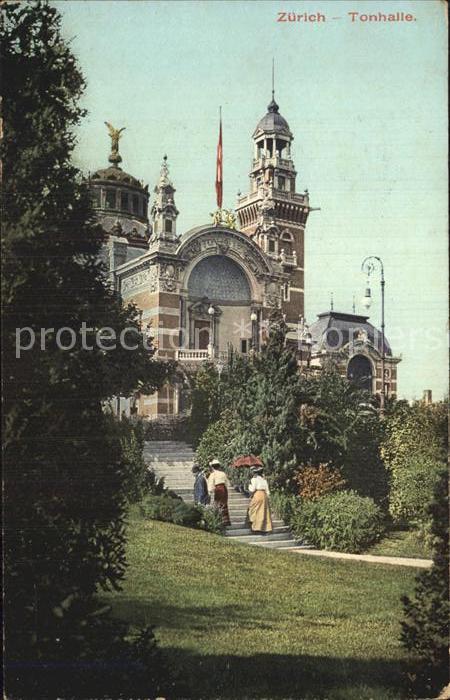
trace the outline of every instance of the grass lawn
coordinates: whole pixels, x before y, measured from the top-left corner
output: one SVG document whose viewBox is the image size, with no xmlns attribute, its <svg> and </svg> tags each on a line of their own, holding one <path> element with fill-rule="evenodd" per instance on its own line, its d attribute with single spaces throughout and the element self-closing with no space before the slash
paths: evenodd
<svg viewBox="0 0 450 700">
<path fill-rule="evenodd" d="M 273 552 L 227 541 L 223 537 L 154 521 L 144 521 L 134 513 L 129 526 L 129 573 L 122 592 L 107 595 L 116 614 L 137 625 L 154 624 L 156 636 L 181 687 L 175 694 L 168 689 L 167 698 L 211 699 L 322 700 L 386 700 L 406 697 L 402 690 L 402 670 L 406 657 L 398 641 L 401 610 L 400 595 L 412 591 L 416 570 L 407 568 L 311 558 L 292 553 Z"/>
<path fill-rule="evenodd" d="M 431 551 L 426 547 L 420 539 L 415 531 L 398 530 L 390 532 L 377 544 L 367 550 L 367 553 L 375 555 L 393 556 L 430 559 L 432 555 Z"/>
</svg>

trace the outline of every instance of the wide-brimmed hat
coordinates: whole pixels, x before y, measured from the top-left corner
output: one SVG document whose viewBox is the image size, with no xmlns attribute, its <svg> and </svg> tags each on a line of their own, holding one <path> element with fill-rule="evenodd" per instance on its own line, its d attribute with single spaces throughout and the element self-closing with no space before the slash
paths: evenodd
<svg viewBox="0 0 450 700">
<path fill-rule="evenodd" d="M 216 457 L 209 462 L 209 466 L 212 467 L 221 466 L 221 464 L 220 462 Z"/>
<path fill-rule="evenodd" d="M 261 465 L 255 465 L 250 468 L 250 471 L 255 474 L 262 473 L 263 471 L 263 466 Z"/>
</svg>

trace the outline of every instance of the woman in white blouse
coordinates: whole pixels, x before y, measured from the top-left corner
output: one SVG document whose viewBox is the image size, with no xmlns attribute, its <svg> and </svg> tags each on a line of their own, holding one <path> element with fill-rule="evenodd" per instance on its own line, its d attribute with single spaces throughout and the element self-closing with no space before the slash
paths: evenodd
<svg viewBox="0 0 450 700">
<path fill-rule="evenodd" d="M 252 496 L 249 506 L 248 513 L 248 517 L 251 524 L 251 531 L 265 533 L 273 531 L 269 503 L 269 488 L 267 480 L 263 477 L 263 467 L 252 467 L 251 471 L 253 475 L 249 485 L 248 490 Z"/>
</svg>

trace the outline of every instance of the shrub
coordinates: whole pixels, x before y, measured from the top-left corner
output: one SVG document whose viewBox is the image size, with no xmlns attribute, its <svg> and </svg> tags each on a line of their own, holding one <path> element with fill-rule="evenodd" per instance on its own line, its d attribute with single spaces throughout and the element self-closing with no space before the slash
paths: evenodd
<svg viewBox="0 0 450 700">
<path fill-rule="evenodd" d="M 202 528 L 209 532 L 217 534 L 223 534 L 225 527 L 223 523 L 223 518 L 221 510 L 217 505 L 214 504 L 206 507 L 196 506 L 200 509 L 202 518 L 200 524 Z"/>
<path fill-rule="evenodd" d="M 405 618 L 402 624 L 401 640 L 404 646 L 415 655 L 416 664 L 411 675 L 416 678 L 415 692 L 423 696 L 433 696 L 449 681 L 448 650 L 450 607 L 448 600 L 449 580 L 449 538 L 448 515 L 448 472 L 443 468 L 435 485 L 434 499 L 428 509 L 433 539 L 433 565 L 431 569 L 420 572 L 417 576 L 414 594 L 411 598 L 404 596 L 402 600 L 404 607 Z"/>
<path fill-rule="evenodd" d="M 344 488 L 346 484 L 339 469 L 329 466 L 329 464 L 319 464 L 318 466 L 306 465 L 301 468 L 297 473 L 294 479 L 299 487 L 299 495 L 302 499 L 309 500 L 313 500 Z"/>
<path fill-rule="evenodd" d="M 434 487 L 443 464 L 427 456 L 413 455 L 407 464 L 394 470 L 392 474 L 389 507 L 392 518 L 397 521 L 404 521 L 418 525 L 424 525 L 428 518 L 428 508 L 433 498 Z"/>
<path fill-rule="evenodd" d="M 180 501 L 175 507 L 173 513 L 172 522 L 176 524 L 191 527 L 195 527 L 199 526 L 202 519 L 202 511 L 196 506 Z"/>
<path fill-rule="evenodd" d="M 279 491 L 271 491 L 270 499 L 271 509 L 288 525 L 290 525 L 298 508 L 299 500 L 297 496 Z"/>
<path fill-rule="evenodd" d="M 160 520 L 168 522 L 172 522 L 173 520 L 175 509 L 179 502 L 179 500 L 165 494 L 160 496 L 151 496 L 144 499 L 140 505 L 140 510 L 144 518 Z"/>
<path fill-rule="evenodd" d="M 216 506 L 208 507 L 186 503 L 179 497 L 171 492 L 166 492 L 162 495 L 153 495 L 144 499 L 140 505 L 140 511 L 144 518 L 170 522 L 178 525 L 195 528 L 202 529 L 219 534 L 223 533 L 224 528 L 222 517 L 220 511 Z"/>
<path fill-rule="evenodd" d="M 348 552 L 360 552 L 379 540 L 384 531 L 383 514 L 381 510 L 371 498 L 359 496 L 355 491 L 341 491 L 321 497 L 316 500 L 302 502 L 293 519 L 293 530 L 298 537 L 319 548 Z"/>
</svg>

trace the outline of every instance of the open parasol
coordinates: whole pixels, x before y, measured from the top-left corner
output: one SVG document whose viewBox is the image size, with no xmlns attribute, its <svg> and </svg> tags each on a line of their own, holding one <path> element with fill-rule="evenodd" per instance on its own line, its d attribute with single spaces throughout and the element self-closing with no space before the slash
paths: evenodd
<svg viewBox="0 0 450 700">
<path fill-rule="evenodd" d="M 244 456 L 237 457 L 231 466 L 235 468 L 245 467 L 258 466 L 263 466 L 261 459 L 252 454 Z"/>
</svg>

